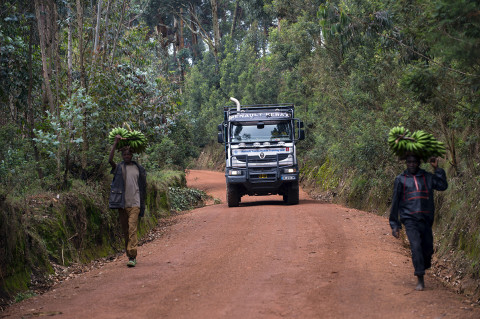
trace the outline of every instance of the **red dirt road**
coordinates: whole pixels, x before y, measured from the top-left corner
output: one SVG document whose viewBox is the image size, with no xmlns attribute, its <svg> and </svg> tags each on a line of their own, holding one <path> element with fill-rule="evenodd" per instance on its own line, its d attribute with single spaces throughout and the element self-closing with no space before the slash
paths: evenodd
<svg viewBox="0 0 480 319">
<path fill-rule="evenodd" d="M 225 183 L 223 173 L 202 171 L 191 171 L 188 176 L 189 186 L 202 189 L 222 200 L 222 204 L 210 205 L 176 217 L 176 223 L 170 227 L 164 236 L 140 247 L 137 268 L 126 268 L 126 257 L 57 285 L 49 292 L 14 305 L 1 314 L 0 318 L 28 318 L 50 315 L 59 318 L 294 318 L 480 318 L 480 309 L 473 307 L 462 297 L 447 290 L 430 275 L 426 276 L 426 291 L 420 292 L 414 291 L 415 279 L 409 255 L 401 243 L 390 235 L 388 221 L 383 217 L 330 204 L 322 204 L 301 193 L 299 206 L 284 206 L 280 197 L 244 197 L 239 208 L 228 208 L 225 203 Z"/>
</svg>

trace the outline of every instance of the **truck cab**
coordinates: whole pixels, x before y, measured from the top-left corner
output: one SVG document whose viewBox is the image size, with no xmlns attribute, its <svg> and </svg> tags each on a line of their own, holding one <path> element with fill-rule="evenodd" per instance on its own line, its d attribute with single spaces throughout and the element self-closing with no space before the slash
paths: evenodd
<svg viewBox="0 0 480 319">
<path fill-rule="evenodd" d="M 282 194 L 285 204 L 299 204 L 299 176 L 296 152 L 296 141 L 304 139 L 303 122 L 295 118 L 293 104 L 247 105 L 241 106 L 236 99 L 231 98 L 238 106 L 224 106 L 224 120 L 218 127 L 218 142 L 224 143 L 225 151 L 226 168 L 225 172 L 227 188 L 227 202 L 229 207 L 234 207 L 239 205 L 242 196 L 247 195 L 256 196 Z"/>
</svg>

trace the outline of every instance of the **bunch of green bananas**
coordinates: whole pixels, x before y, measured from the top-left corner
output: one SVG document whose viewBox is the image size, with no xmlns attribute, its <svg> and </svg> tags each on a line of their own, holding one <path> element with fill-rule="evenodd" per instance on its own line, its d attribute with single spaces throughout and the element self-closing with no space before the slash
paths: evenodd
<svg viewBox="0 0 480 319">
<path fill-rule="evenodd" d="M 125 146 L 130 146 L 133 153 L 140 153 L 144 151 L 147 145 L 147 140 L 143 133 L 137 130 L 129 131 L 127 129 L 120 127 L 115 127 L 109 134 L 109 141 L 113 144 L 115 140 L 116 135 L 120 135 L 123 139 L 118 142 L 117 147 L 119 149 Z"/>
<path fill-rule="evenodd" d="M 127 140 L 131 148 L 134 153 L 141 153 L 145 151 L 147 145 L 147 141 L 145 136 L 144 135 L 144 134 L 139 131 L 135 130 L 134 130 L 128 133 Z"/>
<path fill-rule="evenodd" d="M 129 131 L 126 129 L 122 127 L 115 127 L 117 128 L 113 128 L 109 134 L 109 141 L 112 145 L 114 143 L 116 135 L 120 135 L 123 138 L 127 138 Z M 121 148 L 125 146 L 129 145 L 127 141 L 123 139 L 119 141 L 117 145 L 117 148 Z"/>
<path fill-rule="evenodd" d="M 397 126 L 390 130 L 388 140 L 389 146 L 394 153 L 401 158 L 402 158 L 409 154 L 413 154 L 419 156 L 424 161 L 428 161 L 429 158 L 443 156 L 446 151 L 444 143 L 437 141 L 433 135 L 422 130 L 418 130 L 413 133 L 403 127 Z"/>
</svg>

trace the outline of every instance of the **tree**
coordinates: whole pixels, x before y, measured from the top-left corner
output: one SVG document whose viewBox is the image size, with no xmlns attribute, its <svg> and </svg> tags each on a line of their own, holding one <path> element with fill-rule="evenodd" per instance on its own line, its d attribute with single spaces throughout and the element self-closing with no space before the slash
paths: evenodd
<svg viewBox="0 0 480 319">
<path fill-rule="evenodd" d="M 217 56 L 219 51 L 221 38 L 219 25 L 218 16 L 218 7 L 217 0 L 211 0 L 212 12 L 212 20 L 214 36 L 214 55 Z"/>
<path fill-rule="evenodd" d="M 48 45 L 53 43 L 53 35 L 55 31 L 53 28 L 52 21 L 55 22 L 54 16 L 55 6 L 53 0 L 45 1 L 35 0 L 35 11 L 37 19 L 42 57 L 44 85 L 49 107 L 51 113 L 55 113 L 55 103 L 51 86 L 50 77 L 51 79 L 52 69 L 51 64 L 54 59 L 51 48 Z"/>
</svg>

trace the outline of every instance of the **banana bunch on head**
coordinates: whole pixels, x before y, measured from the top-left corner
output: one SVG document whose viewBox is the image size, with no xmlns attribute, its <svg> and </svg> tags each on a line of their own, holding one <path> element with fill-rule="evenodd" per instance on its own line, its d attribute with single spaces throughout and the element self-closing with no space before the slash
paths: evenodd
<svg viewBox="0 0 480 319">
<path fill-rule="evenodd" d="M 446 151 L 444 143 L 437 140 L 433 135 L 422 130 L 419 130 L 412 133 L 407 129 L 397 125 L 390 130 L 388 138 L 388 144 L 393 153 L 400 158 L 404 158 L 409 155 L 416 155 L 426 162 L 432 157 L 440 157 L 444 155 Z"/>
<path fill-rule="evenodd" d="M 115 135 L 120 135 L 123 139 L 120 140 L 117 145 L 117 149 L 120 149 L 126 146 L 130 147 L 133 153 L 141 153 L 145 151 L 147 145 L 147 141 L 145 135 L 139 131 L 135 130 L 128 130 L 122 127 L 116 127 L 110 131 L 109 136 L 109 141 L 113 144 L 115 140 Z"/>
</svg>

